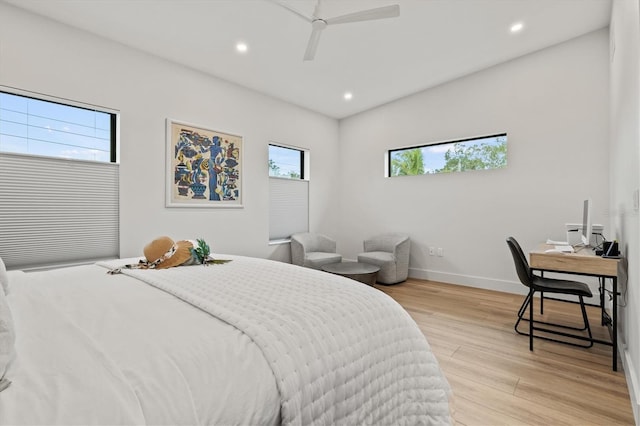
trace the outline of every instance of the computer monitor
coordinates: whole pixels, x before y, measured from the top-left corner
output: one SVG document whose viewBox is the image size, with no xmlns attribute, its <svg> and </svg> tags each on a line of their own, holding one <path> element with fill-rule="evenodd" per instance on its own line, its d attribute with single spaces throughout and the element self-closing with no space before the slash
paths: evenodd
<svg viewBox="0 0 640 426">
<path fill-rule="evenodd" d="M 589 247 L 590 243 L 590 240 L 592 232 L 591 209 L 591 199 L 586 199 L 583 203 L 583 215 L 582 230 L 581 238 L 582 242 L 585 247 Z"/>
</svg>

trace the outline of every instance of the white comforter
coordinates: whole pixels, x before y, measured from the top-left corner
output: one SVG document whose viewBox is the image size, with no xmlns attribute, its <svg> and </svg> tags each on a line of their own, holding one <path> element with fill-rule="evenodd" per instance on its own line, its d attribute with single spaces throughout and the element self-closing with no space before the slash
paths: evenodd
<svg viewBox="0 0 640 426">
<path fill-rule="evenodd" d="M 224 265 L 182 267 L 161 271 L 126 271 L 183 299 L 186 303 L 125 275 L 105 275 L 105 269 L 91 266 L 12 276 L 12 289 L 9 299 L 17 327 L 17 362 L 10 367 L 9 378 L 15 383 L 0 395 L 0 423 L 199 424 L 346 424 L 447 423 L 449 419 L 447 399 L 449 389 L 418 327 L 394 301 L 375 289 L 337 276 L 264 260 L 226 256 L 234 261 Z"/>
<path fill-rule="evenodd" d="M 0 394 L 0 424 L 60 425 L 117 424 L 190 425 L 250 425 L 279 423 L 279 395 L 272 373 L 260 350 L 244 333 L 164 292 L 124 275 L 107 276 L 103 267 L 82 266 L 51 271 L 20 274 L 10 273 L 11 291 L 8 298 L 16 326 L 16 359 L 7 373 L 12 385 Z"/>
</svg>

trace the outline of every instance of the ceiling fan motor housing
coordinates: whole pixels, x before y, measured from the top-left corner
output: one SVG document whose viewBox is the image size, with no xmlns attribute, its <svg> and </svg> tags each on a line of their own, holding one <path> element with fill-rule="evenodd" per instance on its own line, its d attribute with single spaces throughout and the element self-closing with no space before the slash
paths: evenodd
<svg viewBox="0 0 640 426">
<path fill-rule="evenodd" d="M 312 22 L 312 29 L 315 30 L 323 30 L 327 25 L 326 21 L 318 18 L 319 19 L 314 19 Z"/>
</svg>

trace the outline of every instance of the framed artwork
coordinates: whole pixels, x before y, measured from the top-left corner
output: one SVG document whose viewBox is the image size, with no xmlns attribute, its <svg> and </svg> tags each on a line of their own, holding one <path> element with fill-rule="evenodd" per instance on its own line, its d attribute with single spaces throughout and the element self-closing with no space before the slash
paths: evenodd
<svg viewBox="0 0 640 426">
<path fill-rule="evenodd" d="M 243 140 L 241 136 L 221 132 L 173 120 L 167 119 L 166 141 L 167 159 L 166 207 L 209 207 L 238 208 L 242 207 L 242 160 Z"/>
</svg>

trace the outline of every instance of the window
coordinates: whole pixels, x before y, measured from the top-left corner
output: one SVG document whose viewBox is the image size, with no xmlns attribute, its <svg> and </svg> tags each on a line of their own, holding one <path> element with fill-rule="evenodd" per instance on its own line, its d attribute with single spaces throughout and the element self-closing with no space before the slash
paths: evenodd
<svg viewBox="0 0 640 426">
<path fill-rule="evenodd" d="M 91 108 L 73 106 L 47 100 L 0 91 L 0 151 L 64 158 L 89 160 L 104 162 L 115 162 L 115 126 L 116 114 L 101 111 Z"/>
<path fill-rule="evenodd" d="M 309 215 L 309 151 L 301 148 L 289 147 L 279 145 L 269 144 L 269 196 L 270 204 L 269 233 L 269 240 L 273 242 L 282 241 L 288 241 L 289 237 L 295 233 L 308 231 Z"/>
<path fill-rule="evenodd" d="M 305 151 L 300 149 L 269 144 L 269 176 L 294 179 L 305 179 L 304 171 L 305 173 L 304 163 Z"/>
<path fill-rule="evenodd" d="M 0 94 L 0 218 L 0 255 L 9 269 L 18 269 L 93 261 L 97 259 L 116 258 L 119 254 L 119 167 L 116 160 L 117 113 L 77 103 L 18 91 L 12 92 L 1 89 Z"/>
<path fill-rule="evenodd" d="M 388 176 L 402 176 L 469 171 L 470 170 L 482 170 L 502 168 L 507 166 L 507 133 L 431 144 L 392 150 L 388 151 Z"/>
</svg>

